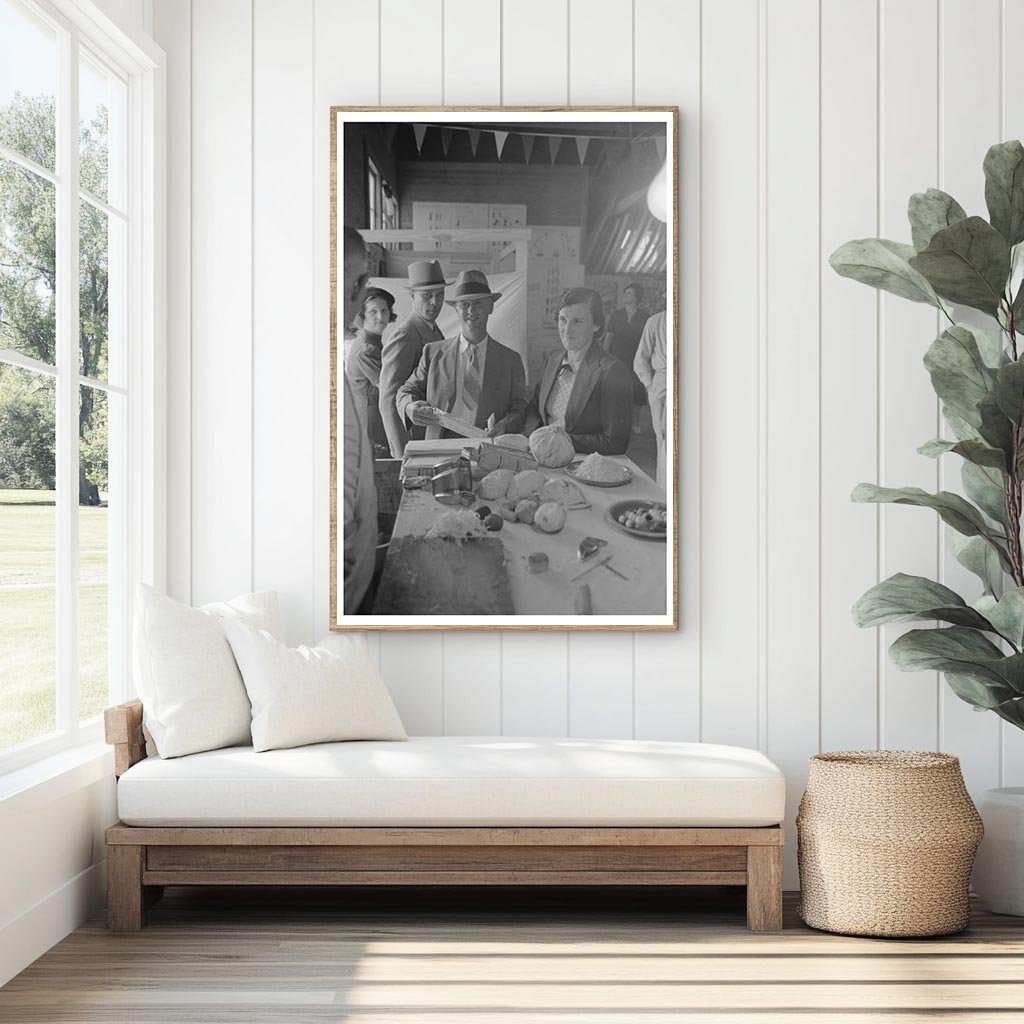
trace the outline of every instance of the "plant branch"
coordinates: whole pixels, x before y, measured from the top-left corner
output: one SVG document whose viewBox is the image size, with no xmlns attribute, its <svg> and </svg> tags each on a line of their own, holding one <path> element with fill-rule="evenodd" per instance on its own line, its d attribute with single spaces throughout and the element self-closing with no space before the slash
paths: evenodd
<svg viewBox="0 0 1024 1024">
<path fill-rule="evenodd" d="M 1021 422 L 1024 417 L 1024 407 L 1018 413 L 1012 432 L 1012 450 L 1005 483 L 1004 500 L 1007 522 L 1007 542 L 1013 577 L 1016 587 L 1024 587 L 1024 557 L 1021 550 L 1021 534 L 1022 492 L 1019 471 L 1019 456 L 1023 440 Z M 1018 357 L 1013 310 L 1011 304 L 1005 303 L 1007 328 L 1013 361 L 1017 362 Z"/>
<path fill-rule="evenodd" d="M 1010 343 L 1012 358 L 1015 363 L 1018 358 L 1015 330 L 1015 322 L 1012 304 L 1004 300 L 1003 303 L 1006 319 L 1006 326 L 1005 331 L 1008 337 Z"/>
</svg>

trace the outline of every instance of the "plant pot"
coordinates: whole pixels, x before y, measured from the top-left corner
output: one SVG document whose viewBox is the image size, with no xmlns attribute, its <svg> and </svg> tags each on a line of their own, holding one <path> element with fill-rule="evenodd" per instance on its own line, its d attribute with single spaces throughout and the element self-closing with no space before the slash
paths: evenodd
<svg viewBox="0 0 1024 1024">
<path fill-rule="evenodd" d="M 850 935 L 897 937 L 919 937 L 949 934 L 965 929 L 969 920 L 969 880 L 974 853 L 982 834 L 982 822 L 965 788 L 957 758 L 946 754 L 884 750 L 823 753 L 812 758 L 807 786 L 798 813 L 798 854 L 801 886 L 800 917 L 812 928 Z"/>
<path fill-rule="evenodd" d="M 991 789 L 982 796 L 981 812 L 985 827 L 985 837 L 978 851 L 972 880 L 974 889 L 987 909 L 995 913 L 1024 916 L 1024 787 Z"/>
</svg>

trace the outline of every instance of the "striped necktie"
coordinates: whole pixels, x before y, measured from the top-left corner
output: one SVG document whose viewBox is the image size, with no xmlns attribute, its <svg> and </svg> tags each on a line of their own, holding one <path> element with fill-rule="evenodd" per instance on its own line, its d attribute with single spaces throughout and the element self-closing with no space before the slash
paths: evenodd
<svg viewBox="0 0 1024 1024">
<path fill-rule="evenodd" d="M 467 355 L 463 381 L 463 400 L 466 406 L 474 411 L 478 408 L 481 388 L 479 365 L 479 356 L 477 344 L 468 344 Z"/>
</svg>

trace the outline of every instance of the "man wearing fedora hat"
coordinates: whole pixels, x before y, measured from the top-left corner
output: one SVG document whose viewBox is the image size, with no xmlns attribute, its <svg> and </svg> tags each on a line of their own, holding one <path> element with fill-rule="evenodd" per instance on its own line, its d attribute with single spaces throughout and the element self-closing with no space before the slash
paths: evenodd
<svg viewBox="0 0 1024 1024">
<path fill-rule="evenodd" d="M 379 385 L 379 406 L 392 456 L 401 459 L 408 439 L 424 436 L 420 426 L 410 430 L 396 406 L 397 392 L 415 370 L 425 343 L 444 339 L 435 323 L 443 305 L 446 282 L 439 261 L 415 261 L 408 266 L 408 288 L 412 297 L 412 311 L 384 340 Z"/>
<path fill-rule="evenodd" d="M 435 411 L 440 410 L 485 430 L 492 436 L 503 433 L 518 433 L 522 426 L 527 405 L 525 373 L 519 354 L 490 337 L 487 331 L 488 319 L 501 293 L 492 292 L 485 275 L 479 270 L 462 271 L 455 282 L 451 298 L 447 300 L 459 317 L 462 329 L 458 335 L 425 346 L 415 371 L 397 393 L 397 409 L 409 422 L 425 427 L 427 439 L 456 435 L 442 430 Z"/>
</svg>

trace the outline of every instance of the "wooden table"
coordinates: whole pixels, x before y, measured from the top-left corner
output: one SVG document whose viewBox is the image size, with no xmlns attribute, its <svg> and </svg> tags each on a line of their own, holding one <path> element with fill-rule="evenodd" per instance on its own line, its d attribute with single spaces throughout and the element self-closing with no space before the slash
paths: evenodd
<svg viewBox="0 0 1024 1024">
<path fill-rule="evenodd" d="M 632 497 L 665 502 L 665 491 L 626 456 L 617 456 L 614 460 L 629 468 L 634 478 L 629 485 L 610 488 L 579 485 L 592 508 L 569 511 L 567 524 L 558 534 L 545 534 L 521 523 L 505 523 L 502 530 L 492 535 L 503 543 L 514 608 L 517 615 L 574 615 L 573 600 L 578 585 L 569 580 L 593 562 L 581 563 L 576 555 L 582 538 L 592 536 L 609 542 L 594 558 L 612 555 L 610 565 L 627 578 L 621 579 L 603 566 L 593 569 L 579 580 L 590 585 L 594 615 L 665 615 L 669 559 L 665 540 L 642 539 L 625 533 L 605 519 L 605 510 L 614 502 Z M 429 489 L 404 491 L 391 543 L 400 538 L 425 535 L 430 526 L 450 507 L 436 501 Z M 410 442 L 407 455 L 427 446 L 431 451 L 457 454 L 470 442 L 460 439 Z M 549 568 L 545 573 L 529 574 L 527 567 L 528 555 L 541 551 L 549 556 Z M 563 476 L 563 470 L 540 470 L 549 477 Z M 478 501 L 468 508 L 472 510 L 485 503 L 494 507 L 500 503 Z M 387 609 L 378 609 L 377 614 L 387 614 Z M 438 461 L 447 456 L 438 453 Z"/>
</svg>

